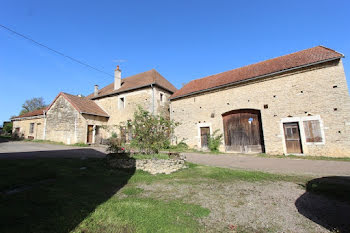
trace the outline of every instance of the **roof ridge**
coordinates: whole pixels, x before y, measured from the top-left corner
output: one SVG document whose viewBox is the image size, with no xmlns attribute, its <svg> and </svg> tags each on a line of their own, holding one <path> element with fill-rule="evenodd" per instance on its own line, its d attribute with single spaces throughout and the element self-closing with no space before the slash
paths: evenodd
<svg viewBox="0 0 350 233">
<path fill-rule="evenodd" d="M 316 46 L 314 47 L 287 54 L 255 63 L 218 73 L 192 80 L 171 96 L 171 99 L 178 98 L 202 91 L 208 90 L 233 83 L 250 80 L 254 78 L 263 77 L 280 72 L 307 66 L 341 58 L 345 56 L 344 55 L 326 47 L 322 46 Z"/>
</svg>

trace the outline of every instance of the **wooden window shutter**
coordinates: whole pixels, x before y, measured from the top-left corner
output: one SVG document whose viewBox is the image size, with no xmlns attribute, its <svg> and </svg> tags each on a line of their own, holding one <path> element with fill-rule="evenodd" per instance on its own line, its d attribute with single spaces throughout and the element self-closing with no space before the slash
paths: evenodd
<svg viewBox="0 0 350 233">
<path fill-rule="evenodd" d="M 306 142 L 321 142 L 323 141 L 321 131 L 320 124 L 319 120 L 311 120 L 307 121 L 304 121 L 304 129 L 306 140 Z"/>
</svg>

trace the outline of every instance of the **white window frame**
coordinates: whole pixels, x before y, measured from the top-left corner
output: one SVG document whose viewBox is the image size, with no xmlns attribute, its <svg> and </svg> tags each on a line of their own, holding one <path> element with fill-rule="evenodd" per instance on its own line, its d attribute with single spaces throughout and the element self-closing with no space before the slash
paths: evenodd
<svg viewBox="0 0 350 233">
<path fill-rule="evenodd" d="M 303 150 L 303 154 L 306 154 L 308 148 L 305 146 L 320 145 L 325 145 L 326 140 L 324 130 L 324 125 L 323 121 L 319 115 L 314 115 L 316 116 L 310 116 L 294 117 L 282 118 L 280 122 L 280 129 L 282 137 L 282 142 L 284 154 L 288 155 L 287 151 L 283 124 L 286 123 L 292 122 L 296 122 L 299 124 L 299 128 L 301 140 L 301 142 Z M 322 137 L 322 142 L 308 142 L 306 141 L 306 137 L 304 129 L 304 121 L 309 121 L 311 120 L 318 120 L 320 124 L 321 135 Z"/>
</svg>

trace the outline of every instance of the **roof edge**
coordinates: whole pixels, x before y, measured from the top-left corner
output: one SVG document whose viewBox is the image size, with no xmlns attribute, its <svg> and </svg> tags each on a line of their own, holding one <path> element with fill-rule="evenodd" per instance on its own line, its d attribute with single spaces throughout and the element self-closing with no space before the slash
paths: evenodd
<svg viewBox="0 0 350 233">
<path fill-rule="evenodd" d="M 287 69 L 274 72 L 258 76 L 253 77 L 248 79 L 238 81 L 210 88 L 192 92 L 190 93 L 174 97 L 170 97 L 170 100 L 175 100 L 189 96 L 218 89 L 231 86 L 238 84 L 247 82 L 270 76 L 276 75 L 277 74 L 281 74 L 290 71 L 307 67 L 323 63 L 339 59 L 346 57 L 343 54 L 339 53 L 341 56 L 316 62 L 307 64 L 305 65 L 294 67 Z"/>
</svg>

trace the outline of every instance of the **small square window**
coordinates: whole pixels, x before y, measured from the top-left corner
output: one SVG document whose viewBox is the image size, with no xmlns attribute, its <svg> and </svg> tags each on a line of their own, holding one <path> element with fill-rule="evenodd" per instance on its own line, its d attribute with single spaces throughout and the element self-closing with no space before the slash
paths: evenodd
<svg viewBox="0 0 350 233">
<path fill-rule="evenodd" d="M 123 97 L 119 98 L 119 107 L 120 109 L 124 109 L 125 107 L 125 99 L 126 98 Z"/>
</svg>

